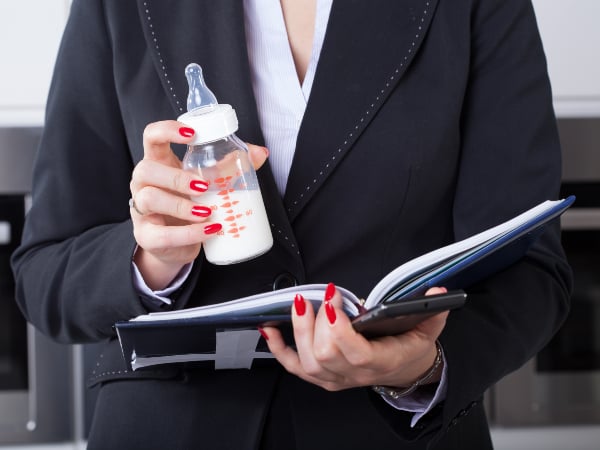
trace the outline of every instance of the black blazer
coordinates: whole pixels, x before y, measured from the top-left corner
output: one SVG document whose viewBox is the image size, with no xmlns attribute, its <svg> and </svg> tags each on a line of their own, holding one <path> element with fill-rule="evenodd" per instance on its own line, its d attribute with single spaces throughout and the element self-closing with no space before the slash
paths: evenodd
<svg viewBox="0 0 600 450">
<path fill-rule="evenodd" d="M 549 340 L 567 314 L 571 277 L 560 246 L 558 226 L 551 227 L 523 261 L 469 289 L 469 303 L 451 314 L 441 338 L 449 372 L 446 399 L 414 427 L 410 427 L 411 414 L 393 409 L 366 388 L 330 393 L 285 374 L 275 365 L 248 370 L 218 371 L 172 366 L 132 373 L 125 370 L 113 328 L 114 322 L 147 312 L 132 285 L 131 258 L 135 246 L 127 203 L 132 168 L 143 157 L 142 132 L 148 122 L 175 118 L 185 110 L 187 86 L 183 70 L 190 61 L 202 64 L 207 81 L 221 103 L 233 104 L 240 122 L 239 136 L 250 143 L 263 144 L 249 73 L 241 0 L 109 0 L 74 2 L 60 52 L 48 102 L 46 125 L 34 173 L 33 207 L 28 217 L 22 244 L 13 257 L 19 303 L 28 319 L 46 334 L 64 342 L 109 341 L 91 378 L 101 386 L 89 448 L 257 448 L 264 428 L 274 448 L 425 448 L 439 441 L 439 448 L 490 448 L 490 441 L 480 397 L 490 385 L 528 360 Z M 256 260 L 231 266 L 212 266 L 200 258 L 175 300 L 176 308 L 223 301 L 296 282 L 334 282 L 364 296 L 386 272 L 410 258 L 480 231 L 559 193 L 560 153 L 545 62 L 530 0 L 347 0 L 334 2 L 316 76 L 300 132 L 284 199 L 278 194 L 268 163 L 258 172 L 275 240 L 273 250 Z"/>
</svg>

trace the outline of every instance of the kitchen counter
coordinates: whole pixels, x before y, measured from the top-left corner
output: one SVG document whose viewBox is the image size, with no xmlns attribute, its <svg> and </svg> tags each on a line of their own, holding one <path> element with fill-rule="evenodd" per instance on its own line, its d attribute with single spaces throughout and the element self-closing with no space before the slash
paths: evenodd
<svg viewBox="0 0 600 450">
<path fill-rule="evenodd" d="M 596 426 L 585 426 L 522 428 L 492 428 L 492 436 L 495 450 L 595 450 L 599 449 L 600 435 L 600 425 Z M 23 446 L 0 446 L 0 450 L 85 450 L 85 443 L 64 443 L 60 444 Z"/>
<path fill-rule="evenodd" d="M 83 442 L 78 444 L 70 442 L 64 443 L 51 444 L 19 445 L 14 445 L 6 446 L 0 445 L 0 450 L 85 450 L 85 443 Z"/>
<path fill-rule="evenodd" d="M 492 428 L 492 436 L 495 450 L 596 450 L 599 448 L 600 438 L 600 425 L 598 426 L 573 426 L 522 428 Z"/>
</svg>

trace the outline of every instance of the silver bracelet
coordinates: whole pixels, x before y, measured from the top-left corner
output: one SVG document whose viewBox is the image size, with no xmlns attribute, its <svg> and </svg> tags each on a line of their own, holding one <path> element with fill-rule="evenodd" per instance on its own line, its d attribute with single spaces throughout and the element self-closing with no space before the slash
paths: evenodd
<svg viewBox="0 0 600 450">
<path fill-rule="evenodd" d="M 425 373 L 411 385 L 406 388 L 398 388 L 389 386 L 377 385 L 371 387 L 379 395 L 395 400 L 409 395 L 422 385 L 427 383 L 428 380 L 432 378 L 443 361 L 441 344 L 436 339 L 435 343 L 436 347 L 436 356 L 433 364 L 429 370 Z"/>
</svg>

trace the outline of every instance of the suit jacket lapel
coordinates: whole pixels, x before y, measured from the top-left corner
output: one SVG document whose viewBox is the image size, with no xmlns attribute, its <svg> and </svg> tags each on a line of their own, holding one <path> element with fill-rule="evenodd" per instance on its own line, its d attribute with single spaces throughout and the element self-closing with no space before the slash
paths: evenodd
<svg viewBox="0 0 600 450">
<path fill-rule="evenodd" d="M 291 220 L 295 218 L 344 157 L 383 104 L 390 93 L 400 80 L 419 49 L 433 16 L 438 0 L 376 0 L 369 2 L 362 0 L 334 1 L 313 86 L 297 142 L 296 150 L 284 198 L 285 207 Z M 374 30 L 370 34 L 361 33 L 361 29 Z M 373 7 L 373 2 L 385 4 L 381 7 Z"/>
<path fill-rule="evenodd" d="M 145 35 L 156 69 L 166 93 L 170 99 L 177 116 L 185 112 L 188 88 L 184 70 L 188 63 L 195 62 L 201 65 L 208 85 L 215 94 L 220 103 L 229 103 L 235 108 L 240 124 L 239 134 L 248 141 L 258 143 L 262 141 L 254 97 L 250 80 L 244 28 L 243 2 L 235 0 L 204 1 L 196 0 L 177 0 L 177 8 L 172 8 L 171 3 L 160 0 L 138 0 L 138 7 Z"/>
</svg>

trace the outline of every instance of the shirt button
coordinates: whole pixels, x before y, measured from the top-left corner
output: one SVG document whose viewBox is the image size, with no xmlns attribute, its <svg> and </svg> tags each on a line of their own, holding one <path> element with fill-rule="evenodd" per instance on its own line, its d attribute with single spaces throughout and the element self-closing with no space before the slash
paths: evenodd
<svg viewBox="0 0 600 450">
<path fill-rule="evenodd" d="M 284 272 L 275 277 L 273 282 L 272 289 L 275 290 L 291 287 L 298 285 L 297 279 L 291 274 L 287 272 Z"/>
</svg>

